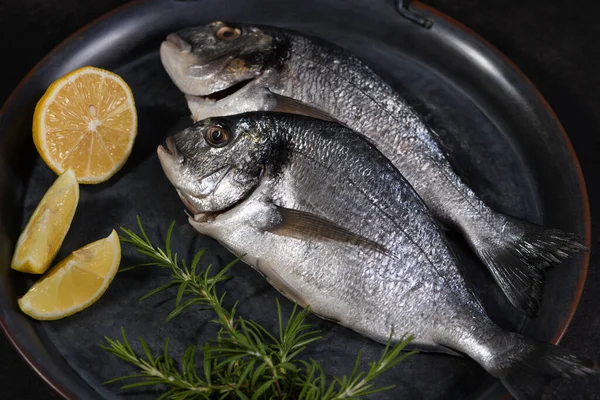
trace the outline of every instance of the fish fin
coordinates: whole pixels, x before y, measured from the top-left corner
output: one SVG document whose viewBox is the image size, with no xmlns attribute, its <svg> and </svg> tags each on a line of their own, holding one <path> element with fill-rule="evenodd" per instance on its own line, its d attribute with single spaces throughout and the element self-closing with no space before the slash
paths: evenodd
<svg viewBox="0 0 600 400">
<path fill-rule="evenodd" d="M 326 112 L 292 98 L 277 94 L 271 92 L 277 102 L 276 106 L 272 111 L 282 112 L 286 113 L 302 115 L 328 121 L 340 123 L 338 120 Z"/>
<path fill-rule="evenodd" d="M 354 233 L 332 222 L 313 214 L 297 210 L 276 206 L 281 219 L 279 223 L 267 230 L 274 234 L 302 239 L 324 239 L 361 245 L 371 248 L 386 254 L 390 254 L 390 251 L 384 246 L 372 240 Z"/>
<path fill-rule="evenodd" d="M 487 267 L 506 296 L 513 305 L 530 318 L 536 317 L 543 295 L 543 285 L 545 277 L 545 269 L 567 258 L 574 253 L 588 250 L 579 237 L 574 234 L 555 229 L 540 226 L 526 221 L 500 214 L 495 214 L 496 221 L 492 222 L 493 226 L 497 226 L 498 230 L 487 235 L 478 234 L 475 239 L 469 238 L 472 247 Z"/>
<path fill-rule="evenodd" d="M 504 385 L 517 400 L 528 400 L 541 399 L 547 387 L 552 380 L 560 378 L 569 378 L 573 376 L 582 376 L 600 373 L 599 365 L 592 360 L 572 354 L 567 350 L 554 345 L 543 343 L 538 343 L 514 333 L 512 336 L 517 338 L 517 345 L 509 349 L 520 349 L 519 353 L 507 355 L 505 342 L 500 352 L 495 356 L 502 367 L 494 372 L 493 368 L 490 372 L 501 380 Z"/>
<path fill-rule="evenodd" d="M 416 350 L 422 352 L 428 352 L 441 353 L 463 358 L 465 358 L 463 354 L 443 345 L 433 342 L 428 343 L 410 343 L 406 346 L 406 350 Z"/>
</svg>

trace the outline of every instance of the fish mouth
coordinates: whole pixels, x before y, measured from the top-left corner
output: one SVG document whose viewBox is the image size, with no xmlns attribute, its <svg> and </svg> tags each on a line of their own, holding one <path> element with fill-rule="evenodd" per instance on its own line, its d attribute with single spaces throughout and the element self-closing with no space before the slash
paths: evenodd
<svg viewBox="0 0 600 400">
<path fill-rule="evenodd" d="M 199 211 L 194 205 L 191 198 L 204 198 L 208 196 L 196 195 L 192 195 L 180 189 L 176 189 L 179 196 L 186 208 L 186 213 L 189 219 L 197 223 L 210 223 L 215 221 L 217 217 L 230 211 L 236 207 L 246 199 L 244 197 L 238 201 L 224 208 L 219 210 L 207 211 Z"/>
<path fill-rule="evenodd" d="M 231 97 L 243 90 L 251 86 L 261 75 L 257 75 L 257 76 L 240 81 L 224 89 L 204 95 L 194 95 L 187 93 L 185 95 L 187 101 L 193 101 L 205 103 L 215 103 L 220 101 Z"/>
<path fill-rule="evenodd" d="M 194 198 L 198 199 L 202 199 L 207 197 L 209 195 L 193 195 L 189 193 L 184 190 L 176 188 L 176 190 L 180 198 L 186 209 L 185 211 L 189 218 L 197 222 L 201 222 L 205 223 L 212 222 L 217 218 L 217 216 L 228 211 L 237 204 L 234 205 L 221 210 L 209 211 L 201 211 L 194 205 L 193 200 Z"/>
<path fill-rule="evenodd" d="M 183 161 L 183 157 L 176 148 L 175 141 L 171 136 L 166 139 L 165 145 L 159 145 L 157 149 L 157 154 L 162 168 L 168 180 L 172 183 L 177 182 L 177 177 L 175 173 L 179 164 Z"/>
<path fill-rule="evenodd" d="M 163 43 L 165 46 L 182 53 L 190 53 L 192 48 L 191 44 L 184 40 L 176 33 L 172 33 L 167 36 L 165 41 Z"/>
<path fill-rule="evenodd" d="M 173 158 L 176 159 L 179 157 L 179 153 L 177 149 L 175 144 L 175 140 L 171 137 L 168 137 L 165 142 L 166 147 L 161 145 L 158 147 L 162 150 L 161 151 L 167 154 Z"/>
<path fill-rule="evenodd" d="M 194 65 L 203 65 L 207 63 L 203 60 L 200 54 L 192 52 L 192 45 L 181 38 L 178 34 L 173 33 L 168 35 L 166 39 L 161 43 L 160 50 L 160 57 L 164 67 L 170 75 L 173 74 L 177 77 L 185 76 L 188 67 Z"/>
<path fill-rule="evenodd" d="M 201 49 L 192 51 L 192 45 L 176 33 L 170 33 L 161 44 L 160 53 L 161 61 L 168 74 L 176 85 L 187 97 L 205 102 L 215 102 L 227 98 L 240 91 L 250 84 L 263 73 L 261 72 L 254 76 L 232 84 L 221 90 L 210 92 L 210 87 L 216 75 L 220 74 L 227 64 L 234 56 L 229 53 L 216 58 L 208 59 Z"/>
<path fill-rule="evenodd" d="M 179 195 L 187 209 L 186 213 L 188 214 L 189 220 L 192 225 L 197 224 L 210 223 L 215 221 L 220 216 L 236 209 L 241 204 L 247 200 L 257 189 L 259 185 L 255 185 L 252 189 L 248 191 L 236 201 L 221 209 L 208 211 L 201 211 L 195 207 L 192 200 L 193 198 L 200 199 L 207 198 L 210 194 L 202 195 L 197 194 L 193 195 L 183 190 L 177 189 Z"/>
<path fill-rule="evenodd" d="M 167 177 L 172 184 L 175 185 L 176 179 L 172 172 L 172 168 L 168 167 L 174 163 L 177 163 L 177 161 L 180 156 L 176 146 L 175 141 L 172 137 L 168 137 L 165 142 L 165 145 L 159 145 L 157 151 L 160 162 Z M 186 208 L 186 212 L 190 218 L 195 218 L 197 215 L 199 219 L 204 219 L 208 220 L 212 213 L 200 212 L 194 205 L 192 199 L 195 198 L 201 199 L 206 197 L 208 195 L 193 195 L 179 188 L 175 187 L 180 198 Z M 201 217 L 204 214 L 206 218 Z"/>
<path fill-rule="evenodd" d="M 258 76 L 243 80 L 232 85 L 222 90 L 215 92 L 209 94 L 204 96 L 197 96 L 203 98 L 207 100 L 219 101 L 235 94 L 240 91 L 247 86 L 257 79 Z"/>
<path fill-rule="evenodd" d="M 228 207 L 221 210 L 208 212 L 198 212 L 191 204 L 186 201 L 184 197 L 180 195 L 184 204 L 189 212 L 188 215 L 189 219 L 197 223 L 211 223 L 215 221 L 217 217 L 228 212 L 237 206 L 240 202 L 235 203 Z"/>
<path fill-rule="evenodd" d="M 162 167 L 168 178 L 175 187 L 176 191 L 185 207 L 185 211 L 190 220 L 200 223 L 208 223 L 212 222 L 220 215 L 229 211 L 240 203 L 238 202 L 219 210 L 201 211 L 194 203 L 194 199 L 202 200 L 210 196 L 212 192 L 204 194 L 192 194 L 183 189 L 176 186 L 174 176 L 172 176 L 171 169 Z M 158 149 L 159 159 L 161 163 L 165 166 L 181 157 L 175 145 L 175 141 L 172 137 L 168 137 L 165 142 L 165 146 L 160 145 Z"/>
<path fill-rule="evenodd" d="M 164 145 L 159 145 L 157 151 L 160 163 L 167 178 L 175 187 L 176 191 L 185 207 L 189 218 L 193 219 L 197 222 L 212 222 L 219 215 L 228 211 L 238 203 L 223 209 L 207 211 L 201 211 L 195 204 L 194 199 L 202 200 L 210 196 L 212 192 L 192 194 L 177 185 L 177 180 L 176 165 L 180 163 L 183 157 L 178 150 L 173 137 L 169 136 L 166 140 Z M 227 166 L 227 172 L 222 176 L 224 177 L 231 168 Z"/>
</svg>

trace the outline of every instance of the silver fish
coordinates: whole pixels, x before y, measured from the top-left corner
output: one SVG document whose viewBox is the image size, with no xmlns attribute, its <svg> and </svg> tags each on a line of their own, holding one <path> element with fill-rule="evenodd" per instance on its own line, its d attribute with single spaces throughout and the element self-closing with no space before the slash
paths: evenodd
<svg viewBox="0 0 600 400">
<path fill-rule="evenodd" d="M 587 248 L 576 235 L 530 223 L 495 211 L 467 186 L 454 170 L 433 133 L 409 104 L 362 62 L 343 50 L 330 44 L 275 28 L 235 25 L 214 22 L 209 25 L 181 30 L 168 36 L 161 46 L 161 59 L 167 72 L 179 89 L 185 93 L 194 120 L 258 110 L 303 114 L 327 120 L 336 120 L 367 137 L 399 170 L 424 200 L 437 219 L 460 232 L 487 268 L 512 304 L 531 318 L 537 314 L 542 299 L 545 268 Z"/>
<path fill-rule="evenodd" d="M 592 361 L 575 356 L 556 346 L 535 342 L 519 334 L 500 329 L 486 314 L 482 306 L 461 275 L 455 258 L 439 225 L 417 193 L 385 156 L 361 136 L 338 124 L 302 116 L 278 113 L 249 113 L 204 120 L 167 139 L 167 147 L 159 146 L 158 155 L 164 171 L 192 215 L 188 221 L 199 232 L 215 239 L 258 271 L 283 294 L 303 306 L 309 305 L 315 314 L 338 323 L 379 342 L 385 342 L 393 329 L 395 341 L 406 331 L 416 336 L 414 343 L 421 350 L 468 355 L 494 376 L 500 379 L 517 399 L 538 399 L 551 378 L 592 373 L 597 369 Z"/>
</svg>

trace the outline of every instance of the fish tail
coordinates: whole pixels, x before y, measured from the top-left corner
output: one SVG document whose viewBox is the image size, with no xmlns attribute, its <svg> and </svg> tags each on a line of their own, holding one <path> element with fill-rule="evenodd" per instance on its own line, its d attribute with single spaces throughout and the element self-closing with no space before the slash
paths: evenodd
<svg viewBox="0 0 600 400">
<path fill-rule="evenodd" d="M 545 275 L 545 269 L 556 263 L 566 259 L 576 252 L 589 251 L 587 247 L 577 235 L 556 229 L 545 227 L 498 213 L 493 213 L 490 225 L 496 229 L 488 229 L 478 232 L 477 236 L 469 238 L 472 246 L 487 267 L 502 290 L 512 304 L 531 319 L 536 316 L 542 301 Z"/>
<path fill-rule="evenodd" d="M 517 400 L 527 400 L 540 399 L 551 381 L 562 378 L 567 379 L 574 376 L 582 376 L 600 373 L 600 366 L 590 359 L 572 354 L 567 350 L 551 344 L 539 343 L 514 333 L 509 333 L 504 339 L 508 339 L 515 344 L 507 347 L 508 342 L 504 341 L 496 346 L 496 350 L 487 371 L 501 380 L 504 385 Z"/>
</svg>

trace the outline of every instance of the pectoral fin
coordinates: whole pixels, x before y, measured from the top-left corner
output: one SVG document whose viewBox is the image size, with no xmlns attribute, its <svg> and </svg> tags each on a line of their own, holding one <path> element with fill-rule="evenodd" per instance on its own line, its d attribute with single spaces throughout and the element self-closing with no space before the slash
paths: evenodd
<svg viewBox="0 0 600 400">
<path fill-rule="evenodd" d="M 354 233 L 330 221 L 310 213 L 281 207 L 276 207 L 281 218 L 280 223 L 266 230 L 272 233 L 283 236 L 293 237 L 298 239 L 327 240 L 349 243 L 370 248 L 391 256 L 391 252 L 383 245 L 372 240 Z"/>
<path fill-rule="evenodd" d="M 341 123 L 329 114 L 321 110 L 307 104 L 286 96 L 284 96 L 273 93 L 272 94 L 278 103 L 273 110 L 274 111 L 282 112 L 307 116 L 327 121 Z"/>
</svg>

